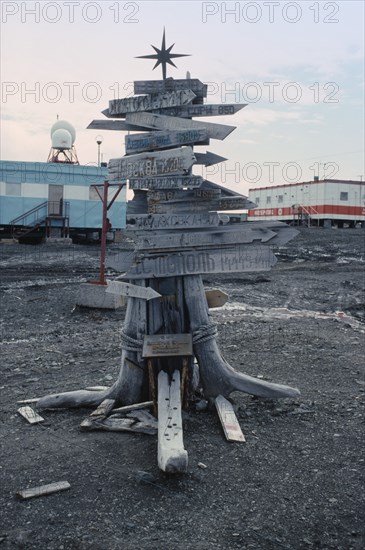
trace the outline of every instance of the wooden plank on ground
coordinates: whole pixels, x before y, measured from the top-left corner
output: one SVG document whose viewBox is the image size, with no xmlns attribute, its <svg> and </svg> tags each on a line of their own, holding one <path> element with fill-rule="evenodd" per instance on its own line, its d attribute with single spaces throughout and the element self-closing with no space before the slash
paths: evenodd
<svg viewBox="0 0 365 550">
<path fill-rule="evenodd" d="M 93 418 L 87 417 L 80 425 L 80 429 L 83 431 L 102 431 L 127 432 L 144 433 L 150 435 L 155 435 L 157 432 L 157 422 L 156 419 L 152 425 L 152 421 L 148 423 L 139 421 L 132 418 L 116 418 L 110 417 L 102 419 L 98 418 Z"/>
<path fill-rule="evenodd" d="M 160 371 L 158 377 L 158 464 L 160 468 L 168 473 L 181 473 L 187 471 L 188 461 L 188 455 L 183 443 L 183 434 L 181 408 L 180 372 L 175 370 L 170 382 L 167 372 Z"/>
<path fill-rule="evenodd" d="M 195 158 L 192 147 L 185 146 L 180 148 L 158 151 L 127 156 L 121 158 L 111 159 L 108 164 L 108 180 L 112 181 L 135 177 L 135 178 L 150 177 L 161 175 L 184 175 L 191 167 L 195 161 Z"/>
<path fill-rule="evenodd" d="M 232 405 L 230 402 L 221 395 L 220 395 L 215 398 L 215 403 L 220 420 L 227 440 L 230 441 L 235 441 L 244 442 L 246 441 L 241 429 Z"/>
<path fill-rule="evenodd" d="M 165 149 L 179 146 L 192 144 L 201 145 L 205 144 L 210 141 L 207 138 L 207 133 L 205 129 L 182 129 L 173 131 L 169 130 L 157 131 L 146 133 L 130 134 L 126 135 L 125 139 L 126 155 L 133 154 L 145 151 L 150 151 L 158 149 Z"/>
<path fill-rule="evenodd" d="M 145 402 L 135 404 L 129 405 L 128 405 L 114 409 L 113 410 L 113 415 L 116 413 L 127 413 L 141 409 L 144 409 L 149 408 L 153 406 L 153 401 L 149 401 Z"/>
<path fill-rule="evenodd" d="M 91 413 L 90 416 L 101 417 L 106 417 L 113 408 L 115 403 L 115 399 L 106 399 L 102 401 L 102 402 L 98 407 L 98 408 Z"/>
<path fill-rule="evenodd" d="M 23 499 L 27 499 L 52 494 L 56 492 L 67 490 L 71 487 L 70 483 L 66 481 L 60 481 L 62 482 L 57 482 L 45 485 L 35 487 L 23 490 L 18 491 L 16 494 L 17 497 Z"/>
<path fill-rule="evenodd" d="M 23 406 L 25 407 L 20 407 L 17 412 L 27 420 L 30 424 L 34 424 L 39 423 L 44 421 L 44 418 L 42 417 L 35 411 L 29 406 Z"/>
<path fill-rule="evenodd" d="M 109 389 L 109 387 L 108 386 L 104 386 L 101 385 L 97 386 L 93 386 L 85 388 L 86 390 L 91 391 L 104 391 Z"/>
<path fill-rule="evenodd" d="M 109 114 L 113 115 L 131 113 L 129 112 L 148 111 L 155 109 L 184 105 L 189 104 L 197 95 L 189 89 L 183 89 L 170 92 L 166 92 L 153 94 L 143 95 L 119 99 L 109 100 Z"/>
<path fill-rule="evenodd" d="M 237 127 L 208 122 L 204 122 L 187 119 L 183 119 L 176 117 L 171 117 L 163 115 L 156 115 L 151 113 L 144 112 L 140 113 L 131 113 L 126 115 L 126 123 L 137 126 L 140 124 L 143 128 L 148 127 L 152 129 L 163 130 L 197 129 L 205 129 L 207 132 L 207 137 L 213 139 L 223 140 Z"/>
</svg>

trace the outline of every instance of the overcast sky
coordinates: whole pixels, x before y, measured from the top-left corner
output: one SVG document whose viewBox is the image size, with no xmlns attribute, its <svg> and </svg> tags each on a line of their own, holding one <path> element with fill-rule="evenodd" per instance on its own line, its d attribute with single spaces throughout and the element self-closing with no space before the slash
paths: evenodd
<svg viewBox="0 0 365 550">
<path fill-rule="evenodd" d="M 168 76 L 184 79 L 188 70 L 191 76 L 209 84 L 207 102 L 212 103 L 248 103 L 237 115 L 208 120 L 238 126 L 224 141 L 211 140 L 208 150 L 228 158 L 227 162 L 202 173 L 208 178 L 245 193 L 250 187 L 309 180 L 315 175 L 347 179 L 364 179 L 364 111 L 363 106 L 364 84 L 364 1 L 232 2 L 167 1 L 91 2 L 90 1 L 1 2 L 1 160 L 45 161 L 51 145 L 49 131 L 57 116 L 72 123 L 77 131 L 76 147 L 80 162 L 84 164 L 97 162 L 96 136 L 102 134 L 103 161 L 124 155 L 124 133 L 86 130 L 91 120 L 104 118 L 100 111 L 108 107 L 108 100 L 131 95 L 133 80 L 162 79 L 161 66 L 152 71 L 154 62 L 134 57 L 154 53 L 150 45 L 161 47 L 163 28 L 166 28 L 166 45 L 175 44 L 171 52 L 192 54 L 176 60 L 177 69 L 168 66 Z M 193 172 L 201 174 L 198 166 Z"/>
</svg>

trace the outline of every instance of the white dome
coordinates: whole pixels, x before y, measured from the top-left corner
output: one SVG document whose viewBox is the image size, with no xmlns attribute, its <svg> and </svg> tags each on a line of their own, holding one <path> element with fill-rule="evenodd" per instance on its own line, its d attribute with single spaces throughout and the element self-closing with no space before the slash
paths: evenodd
<svg viewBox="0 0 365 550">
<path fill-rule="evenodd" d="M 72 147 L 73 142 L 71 133 L 67 130 L 63 128 L 60 128 L 53 131 L 52 136 L 52 148 L 62 150 L 69 149 L 73 148 Z"/>
<path fill-rule="evenodd" d="M 52 143 L 53 141 L 53 136 L 54 132 L 60 129 L 65 130 L 71 135 L 72 142 L 71 147 L 74 143 L 76 138 L 76 131 L 72 124 L 64 120 L 57 120 L 53 125 L 50 132 L 52 139 Z"/>
</svg>

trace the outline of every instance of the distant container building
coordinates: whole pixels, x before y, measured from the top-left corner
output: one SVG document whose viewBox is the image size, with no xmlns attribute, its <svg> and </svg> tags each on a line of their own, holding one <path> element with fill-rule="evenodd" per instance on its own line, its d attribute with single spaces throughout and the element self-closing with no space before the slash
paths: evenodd
<svg viewBox="0 0 365 550">
<path fill-rule="evenodd" d="M 23 237 L 29 236 L 42 238 L 46 236 L 63 237 L 67 236 L 74 237 L 81 234 L 88 236 L 101 230 L 102 224 L 102 202 L 94 185 L 103 185 L 108 168 L 94 166 L 57 162 L 26 162 L 0 161 L 0 238 L 13 235 Z M 108 213 L 109 220 L 113 229 L 121 229 L 125 227 L 126 219 L 126 191 L 124 186 Z M 115 194 L 115 188 L 110 188 L 110 195 Z M 102 197 L 102 187 L 99 188 Z"/>
<path fill-rule="evenodd" d="M 365 183 L 361 181 L 326 179 L 322 180 L 317 179 L 313 181 L 249 189 L 249 199 L 257 204 L 257 208 L 248 211 L 248 221 L 276 220 L 301 225 L 336 225 L 341 228 L 345 223 L 354 228 L 357 223 L 365 224 Z"/>
</svg>

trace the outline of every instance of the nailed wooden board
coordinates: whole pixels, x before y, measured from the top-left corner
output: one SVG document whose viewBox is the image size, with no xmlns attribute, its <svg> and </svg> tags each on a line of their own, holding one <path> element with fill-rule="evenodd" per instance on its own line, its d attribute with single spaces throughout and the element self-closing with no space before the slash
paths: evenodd
<svg viewBox="0 0 365 550">
<path fill-rule="evenodd" d="M 187 356 L 193 356 L 192 338 L 191 334 L 162 334 L 160 335 L 146 335 L 143 342 L 142 357 L 148 358 L 151 357 L 164 357 Z"/>
<path fill-rule="evenodd" d="M 17 412 L 27 420 L 30 424 L 34 424 L 39 423 L 44 421 L 44 418 L 42 417 L 35 411 L 29 406 L 23 406 L 25 407 L 20 407 Z"/>
<path fill-rule="evenodd" d="M 62 482 L 57 482 L 45 485 L 35 487 L 23 490 L 18 491 L 16 494 L 17 498 L 26 499 L 42 496 L 69 489 L 71 486 L 69 482 L 65 481 L 60 481 Z"/>
<path fill-rule="evenodd" d="M 171 202 L 188 200 L 192 201 L 197 200 L 203 200 L 216 199 L 220 197 L 221 193 L 220 189 L 208 190 L 195 189 L 191 190 L 177 190 L 173 189 L 171 190 L 150 190 L 147 194 L 147 198 L 149 203 L 160 202 Z"/>
<path fill-rule="evenodd" d="M 150 435 L 155 435 L 157 431 L 157 420 L 152 426 L 152 422 L 147 423 L 138 421 L 132 418 L 116 418 L 110 417 L 102 419 L 95 418 L 95 419 L 89 417 L 80 424 L 80 429 L 83 431 L 92 431 L 96 430 L 105 431 L 128 432 L 144 433 Z"/>
<path fill-rule="evenodd" d="M 138 230 L 147 230 L 164 229 L 169 230 L 173 229 L 196 228 L 202 228 L 212 226 L 216 227 L 220 224 L 220 219 L 217 213 L 210 213 L 205 212 L 201 213 L 195 214 L 184 213 L 186 214 L 152 215 L 147 214 L 127 217 L 127 228 Z"/>
<path fill-rule="evenodd" d="M 170 92 L 166 92 L 154 94 L 144 95 L 112 100 L 109 101 L 109 112 L 111 115 L 122 114 L 141 111 L 148 111 L 155 109 L 184 105 L 189 104 L 197 95 L 189 89 L 183 89 Z"/>
<path fill-rule="evenodd" d="M 203 182 L 203 178 L 200 176 L 170 176 L 165 177 L 129 178 L 129 188 L 133 190 L 142 189 L 167 189 L 198 188 Z"/>
<path fill-rule="evenodd" d="M 159 93 L 182 90 L 192 90 L 197 97 L 207 97 L 207 86 L 197 79 L 179 79 L 167 78 L 162 80 L 156 80 L 134 81 L 134 94 L 150 94 Z"/>
<path fill-rule="evenodd" d="M 171 117 L 163 115 L 156 115 L 151 113 L 144 112 L 140 113 L 133 113 L 125 115 L 127 123 L 137 126 L 153 128 L 160 130 L 200 129 L 205 129 L 207 132 L 207 137 L 214 139 L 223 140 L 237 127 L 220 124 L 203 122 L 187 119 L 181 119 L 177 117 Z"/>
<path fill-rule="evenodd" d="M 103 130 L 120 131 L 141 131 L 142 129 L 146 130 L 150 130 L 149 126 L 144 128 L 139 125 L 138 126 L 134 125 L 128 123 L 123 120 L 93 120 L 87 127 L 87 129 Z"/>
<path fill-rule="evenodd" d="M 170 383 L 168 374 L 161 370 L 158 375 L 158 464 L 161 469 L 169 473 L 181 473 L 187 471 L 188 461 L 188 455 L 183 443 L 183 434 L 181 408 L 180 372 L 175 369 Z"/>
<path fill-rule="evenodd" d="M 186 146 L 181 148 L 144 153 L 137 154 L 115 159 L 110 159 L 108 166 L 108 180 L 121 180 L 134 177 L 151 177 L 161 175 L 183 175 L 188 171 L 195 161 L 195 158 L 191 147 Z"/>
<path fill-rule="evenodd" d="M 226 303 L 229 297 L 228 294 L 227 294 L 219 289 L 213 289 L 211 290 L 206 290 L 205 293 L 206 298 L 208 307 L 210 309 L 214 308 L 221 307 Z"/>
<path fill-rule="evenodd" d="M 230 441 L 235 441 L 244 442 L 246 441 L 241 429 L 235 413 L 233 409 L 232 404 L 226 399 L 220 395 L 215 398 L 215 403 L 220 420 L 227 440 Z"/>
<path fill-rule="evenodd" d="M 237 112 L 244 108 L 248 104 L 203 104 L 199 105 L 193 104 L 189 104 L 191 105 L 155 109 L 151 111 L 152 113 L 183 118 L 218 116 L 234 115 Z M 107 117 L 111 117 L 115 116 L 117 118 L 126 116 L 124 115 L 112 115 L 109 111 L 109 109 L 106 109 L 101 112 Z"/>
<path fill-rule="evenodd" d="M 97 408 L 97 409 L 93 411 L 90 415 L 90 416 L 95 417 L 106 417 L 113 408 L 115 403 L 115 399 L 106 399 L 101 402 L 101 403 Z"/>
<path fill-rule="evenodd" d="M 243 209 L 249 209 L 253 203 L 244 197 L 222 197 L 217 199 L 193 200 L 195 201 L 187 200 L 157 202 L 149 201 L 148 204 L 147 212 L 151 214 L 184 213 L 202 212 Z"/>
<path fill-rule="evenodd" d="M 149 300 L 161 297 L 161 294 L 160 294 L 150 287 L 145 287 L 124 282 L 107 280 L 107 288 L 106 292 L 126 296 L 130 296 L 142 299 Z"/>
<path fill-rule="evenodd" d="M 143 409 L 151 408 L 153 405 L 153 401 L 146 401 L 148 402 L 144 402 L 125 406 L 117 408 L 113 410 L 113 415 L 117 413 L 121 413 L 122 414 L 127 413 L 138 410 Z"/>
<path fill-rule="evenodd" d="M 198 251 L 191 250 L 187 251 L 177 250 L 166 253 L 162 252 L 157 252 L 149 254 L 143 253 L 136 253 L 134 262 L 122 277 L 126 279 L 146 279 L 154 277 L 171 277 L 184 275 L 197 274 L 244 272 L 253 272 L 270 270 L 277 260 L 269 247 L 252 244 L 237 244 L 225 247 Z M 119 270 L 116 262 L 114 269 Z M 124 268 L 119 271 L 125 272 Z"/>
<path fill-rule="evenodd" d="M 206 129 L 189 129 L 185 130 L 181 130 L 168 130 L 134 134 L 130 134 L 125 137 L 126 154 L 128 155 L 145 151 L 150 151 L 158 149 L 163 149 L 190 144 L 202 145 L 208 142 Z"/>
<path fill-rule="evenodd" d="M 214 165 L 227 160 L 227 158 L 218 155 L 210 152 L 209 151 L 205 153 L 195 153 L 196 160 L 196 164 L 200 165 L 209 166 Z"/>
</svg>

